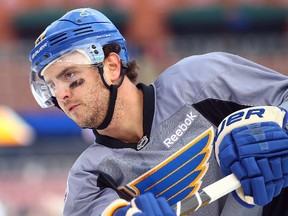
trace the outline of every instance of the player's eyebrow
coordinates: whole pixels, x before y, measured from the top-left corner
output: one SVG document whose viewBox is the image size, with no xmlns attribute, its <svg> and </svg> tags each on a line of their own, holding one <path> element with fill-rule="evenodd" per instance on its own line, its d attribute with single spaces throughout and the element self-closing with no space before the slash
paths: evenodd
<svg viewBox="0 0 288 216">
<path fill-rule="evenodd" d="M 59 79 L 66 73 L 70 70 L 76 67 L 77 66 L 70 66 L 65 68 L 61 71 L 60 71 L 56 77 L 56 79 Z M 48 85 L 54 82 L 50 79 L 46 79 L 48 80 L 45 80 L 46 84 Z"/>
</svg>

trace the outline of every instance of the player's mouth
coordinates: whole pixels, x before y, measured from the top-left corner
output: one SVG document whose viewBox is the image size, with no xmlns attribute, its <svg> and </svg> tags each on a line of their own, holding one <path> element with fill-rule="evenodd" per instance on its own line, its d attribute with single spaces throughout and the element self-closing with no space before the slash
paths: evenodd
<svg viewBox="0 0 288 216">
<path fill-rule="evenodd" d="M 67 110 L 69 111 L 67 112 L 71 112 L 70 113 L 75 111 L 77 108 L 78 106 L 79 108 L 80 104 L 76 104 L 76 105 L 69 106 Z"/>
</svg>

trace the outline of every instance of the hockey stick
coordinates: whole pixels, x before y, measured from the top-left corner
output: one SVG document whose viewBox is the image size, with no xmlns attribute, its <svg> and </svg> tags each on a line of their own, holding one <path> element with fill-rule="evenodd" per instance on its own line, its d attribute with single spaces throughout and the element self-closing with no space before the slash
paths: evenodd
<svg viewBox="0 0 288 216">
<path fill-rule="evenodd" d="M 239 181 L 234 174 L 231 174 L 227 176 L 202 189 L 202 190 L 195 193 L 195 194 L 181 202 L 177 203 L 177 216 L 180 213 L 181 216 L 189 215 L 197 210 L 201 207 L 203 207 L 209 204 L 231 192 L 239 188 L 241 185 Z"/>
</svg>

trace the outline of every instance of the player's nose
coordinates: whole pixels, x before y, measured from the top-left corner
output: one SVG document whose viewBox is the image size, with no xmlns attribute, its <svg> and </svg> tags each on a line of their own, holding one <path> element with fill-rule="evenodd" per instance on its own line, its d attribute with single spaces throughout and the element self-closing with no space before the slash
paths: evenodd
<svg viewBox="0 0 288 216">
<path fill-rule="evenodd" d="M 71 98 L 71 90 L 68 85 L 58 85 L 55 89 L 55 96 L 58 102 L 61 101 L 59 102 L 64 102 L 64 104 L 67 99 Z"/>
</svg>

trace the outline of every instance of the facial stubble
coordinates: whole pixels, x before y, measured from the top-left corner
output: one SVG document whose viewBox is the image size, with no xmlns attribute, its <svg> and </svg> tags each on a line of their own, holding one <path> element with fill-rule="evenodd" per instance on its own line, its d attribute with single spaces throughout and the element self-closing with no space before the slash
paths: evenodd
<svg viewBox="0 0 288 216">
<path fill-rule="evenodd" d="M 78 124 L 78 125 L 83 128 L 95 128 L 101 124 L 104 119 L 108 109 L 109 103 L 109 91 L 106 87 L 102 88 L 98 87 L 103 83 L 99 83 L 95 84 L 94 82 L 94 85 L 89 85 L 87 93 L 85 96 L 85 100 L 83 105 L 85 106 L 84 113 L 83 111 L 81 119 Z"/>
</svg>

